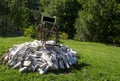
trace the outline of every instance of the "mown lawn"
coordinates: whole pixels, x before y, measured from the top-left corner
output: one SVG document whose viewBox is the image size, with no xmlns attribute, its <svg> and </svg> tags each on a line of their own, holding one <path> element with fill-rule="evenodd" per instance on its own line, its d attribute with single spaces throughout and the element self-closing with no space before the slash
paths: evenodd
<svg viewBox="0 0 120 81">
<path fill-rule="evenodd" d="M 78 58 L 78 65 L 73 66 L 71 69 L 64 71 L 63 70 L 57 71 L 50 71 L 43 75 L 38 74 L 37 72 L 31 73 L 33 72 L 19 73 L 17 69 L 16 70 L 12 69 L 6 67 L 1 64 L 0 67 L 0 81 L 120 81 L 120 47 L 112 46 L 99 43 L 83 42 L 79 42 L 71 40 L 62 40 L 61 42 L 77 51 L 80 58 Z M 14 44 L 18 44 L 22 43 L 26 41 L 31 41 L 35 40 L 30 38 L 24 37 L 20 37 L 8 38 L 4 38 L 0 37 L 0 56 L 2 56 L 4 52 L 8 50 L 8 48 L 12 47 Z"/>
</svg>

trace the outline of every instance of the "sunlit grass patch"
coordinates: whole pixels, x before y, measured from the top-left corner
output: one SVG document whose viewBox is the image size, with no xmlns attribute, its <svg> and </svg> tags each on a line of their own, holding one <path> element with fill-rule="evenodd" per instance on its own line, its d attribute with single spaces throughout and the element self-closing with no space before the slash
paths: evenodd
<svg viewBox="0 0 120 81">
<path fill-rule="evenodd" d="M 71 48 L 72 48 L 77 51 L 79 57 L 78 60 L 78 64 L 73 66 L 71 69 L 67 70 L 61 70 L 54 72 L 50 71 L 43 75 L 38 74 L 40 73 L 34 72 L 30 72 L 20 73 L 19 74 L 18 69 L 14 69 L 8 68 L 3 65 L 0 65 L 0 81 L 120 81 L 120 61 L 120 47 L 110 46 L 103 44 L 99 43 L 85 42 L 81 42 L 70 40 L 61 40 L 61 43 L 63 43 Z M 26 37 L 16 37 L 12 38 L 0 38 L 0 55 L 1 57 L 4 53 L 5 52 L 15 44 L 18 44 L 26 42 L 33 41 L 34 39 Z"/>
</svg>

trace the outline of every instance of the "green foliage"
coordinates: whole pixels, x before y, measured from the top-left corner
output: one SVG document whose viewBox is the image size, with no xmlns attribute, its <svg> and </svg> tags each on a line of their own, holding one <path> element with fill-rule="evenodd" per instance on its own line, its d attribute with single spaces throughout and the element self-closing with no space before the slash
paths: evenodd
<svg viewBox="0 0 120 81">
<path fill-rule="evenodd" d="M 31 37 L 35 37 L 35 30 L 33 26 L 31 26 L 29 27 L 24 29 L 24 36 Z"/>
<path fill-rule="evenodd" d="M 81 7 L 80 3 L 76 0 L 65 0 L 64 6 L 59 8 L 58 10 L 58 14 L 59 20 L 58 22 L 61 22 L 59 24 L 61 28 L 59 29 L 62 31 L 68 34 L 68 38 L 72 39 L 73 37 L 74 39 L 75 30 L 74 26 L 75 20 L 78 16 L 78 12 L 81 8 Z"/>
<path fill-rule="evenodd" d="M 78 58 L 78 64 L 74 66 L 70 69 L 68 70 L 50 71 L 43 75 L 39 75 L 41 74 L 35 72 L 31 72 L 19 73 L 17 69 L 6 68 L 4 65 L 0 65 L 0 81 L 119 81 L 120 79 L 120 67 L 120 59 L 119 61 L 120 55 L 120 47 L 117 47 L 103 44 L 99 43 L 81 42 L 70 40 L 61 40 L 64 44 L 77 51 L 79 57 L 81 58 Z M 13 47 L 13 44 L 18 44 L 31 41 L 35 40 L 28 37 L 24 37 L 6 38 L 1 38 L 0 36 L 0 42 L 2 42 L 0 46 L 0 56 L 2 56 L 5 51 L 9 48 Z"/>
<path fill-rule="evenodd" d="M 68 34 L 68 38 L 73 39 L 75 38 L 76 40 L 85 41 L 92 41 L 108 43 L 115 44 L 120 44 L 120 17 L 119 19 L 120 13 L 120 1 L 118 0 L 0 0 L 0 35 L 5 36 L 9 36 L 13 34 L 17 35 L 19 34 L 15 32 L 19 32 L 23 33 L 25 28 L 25 27 L 34 26 L 40 24 L 41 16 L 40 14 L 43 13 L 48 16 L 56 16 L 57 18 L 57 24 L 59 27 L 60 32 L 66 32 L 64 33 Z"/>
<path fill-rule="evenodd" d="M 120 44 L 120 42 L 118 42 L 120 38 L 119 39 L 120 29 L 119 30 L 120 23 L 119 25 L 120 18 L 117 17 L 120 15 L 120 13 L 118 7 L 118 3 L 114 0 L 102 0 L 100 1 L 96 0 L 86 1 L 88 0 L 83 1 L 81 0 L 81 2 L 83 10 L 81 11 L 79 11 L 79 17 L 80 18 L 76 19 L 76 25 L 75 23 L 76 30 L 76 34 L 75 39 L 85 41 L 95 41 L 99 42 L 110 43 L 114 44 L 115 43 Z"/>
<path fill-rule="evenodd" d="M 62 39 L 68 39 L 68 34 L 64 32 L 60 32 L 59 34 L 59 38 Z"/>
<path fill-rule="evenodd" d="M 29 27 L 27 26 L 34 25 L 35 25 L 36 19 L 35 20 L 36 14 L 37 12 L 37 14 L 39 13 L 40 15 L 39 9 L 38 11 L 39 7 L 39 0 L 33 1 L 35 0 L 7 0 L 5 1 L 0 1 L 1 7 L 3 9 L 0 9 L 0 30 L 2 30 L 0 33 L 0 35 L 7 36 L 11 34 L 12 34 L 17 31 L 22 32 L 23 32 L 23 28 L 24 29 L 23 27 Z"/>
<path fill-rule="evenodd" d="M 46 7 L 44 12 L 46 15 L 55 16 L 53 15 L 57 16 L 57 26 L 58 24 L 60 28 L 59 28 L 61 32 L 64 32 L 68 34 L 68 38 L 72 39 L 73 37 L 74 39 L 75 30 L 74 26 L 75 20 L 78 16 L 78 12 L 81 8 L 81 6 L 79 2 L 77 1 L 79 0 L 54 0 L 50 2 L 47 6 L 47 9 Z"/>
<path fill-rule="evenodd" d="M 7 36 L 17 31 L 21 32 L 19 31 L 21 31 L 23 26 L 25 25 L 26 21 L 25 16 L 26 18 L 25 13 L 24 5 L 25 1 L 26 0 L 5 0 L 7 1 L 3 0 L 5 1 L 0 1 L 1 6 L 2 4 L 3 10 L 1 9 L 0 13 L 2 11 L 3 14 L 1 14 L 0 21 L 0 30 L 2 30 L 0 33 L 0 35 Z"/>
<path fill-rule="evenodd" d="M 40 6 L 40 0 L 27 0 L 25 6 L 27 9 L 27 13 L 26 11 L 27 15 L 27 18 L 29 23 L 28 26 L 31 25 L 35 25 L 36 22 L 37 24 L 37 20 L 39 17 L 40 13 L 41 13 L 39 8 Z"/>
</svg>

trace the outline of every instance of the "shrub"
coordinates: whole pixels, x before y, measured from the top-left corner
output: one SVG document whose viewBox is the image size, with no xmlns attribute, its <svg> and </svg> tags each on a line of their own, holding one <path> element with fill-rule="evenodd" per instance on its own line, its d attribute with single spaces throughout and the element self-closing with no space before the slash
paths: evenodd
<svg viewBox="0 0 120 81">
<path fill-rule="evenodd" d="M 35 30 L 33 26 L 29 26 L 29 27 L 24 29 L 24 36 L 29 37 L 35 37 Z"/>
<path fill-rule="evenodd" d="M 60 39 L 68 39 L 68 34 L 64 32 L 60 32 L 59 35 Z"/>
</svg>

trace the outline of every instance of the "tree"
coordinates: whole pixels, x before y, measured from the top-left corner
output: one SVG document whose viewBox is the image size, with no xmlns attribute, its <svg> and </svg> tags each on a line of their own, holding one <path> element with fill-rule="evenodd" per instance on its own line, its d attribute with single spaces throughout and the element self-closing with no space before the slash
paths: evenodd
<svg viewBox="0 0 120 81">
<path fill-rule="evenodd" d="M 76 38 L 77 40 L 88 41 L 95 41 L 109 43 L 115 43 L 119 40 L 118 36 L 119 38 L 119 31 L 120 31 L 117 24 L 118 24 L 119 21 L 118 14 L 116 11 L 117 6 L 117 2 L 114 0 L 93 0 L 89 1 L 87 0 L 83 0 L 85 1 L 81 1 L 83 9 L 83 10 L 79 12 L 79 17 L 76 21 L 76 22 L 75 26 L 77 30 L 76 32 L 77 34 L 76 33 Z"/>
<path fill-rule="evenodd" d="M 78 12 L 81 8 L 81 6 L 79 2 L 77 1 L 79 0 L 55 0 L 51 1 L 45 10 L 44 13 L 51 16 L 55 16 L 53 15 L 57 16 L 57 21 L 60 28 L 58 29 L 62 32 L 64 32 L 68 34 L 70 39 L 73 39 L 74 37 L 75 31 L 76 31 L 74 27 L 75 20 L 78 16 Z"/>
<path fill-rule="evenodd" d="M 28 18 L 29 25 L 35 25 L 36 21 L 37 23 L 36 19 L 38 14 L 40 15 L 40 12 L 41 14 L 39 7 L 40 9 L 40 0 L 27 0 L 26 4 L 27 12 L 28 16 L 27 14 Z"/>
<path fill-rule="evenodd" d="M 17 30 L 19 30 L 20 32 L 20 30 L 23 26 L 25 22 L 23 20 L 25 19 L 24 14 L 25 14 L 24 11 L 24 6 L 25 0 L 3 0 L 5 1 L 1 1 L 2 7 L 2 12 L 4 13 L 1 13 L 3 17 L 1 19 L 1 23 L 3 22 L 0 27 L 2 27 L 0 29 L 2 30 L 1 34 L 5 36 L 11 35 L 12 34 Z"/>
<path fill-rule="evenodd" d="M 5 35 L 7 34 L 6 30 L 7 32 L 8 19 L 7 21 L 8 17 L 8 10 L 9 12 L 8 5 L 8 1 L 7 0 L 1 1 L 3 0 L 0 0 L 0 9 L 1 7 L 0 12 L 0 30 L 1 30 L 0 34 Z"/>
<path fill-rule="evenodd" d="M 74 26 L 75 20 L 78 16 L 78 12 L 81 8 L 81 4 L 76 0 L 65 0 L 65 5 L 63 11 L 62 9 L 62 13 L 59 13 L 59 10 L 58 10 L 60 22 L 62 22 L 60 24 L 61 28 L 61 32 L 62 31 L 68 34 L 70 39 L 73 39 L 74 37 L 74 35 L 76 30 Z"/>
</svg>

